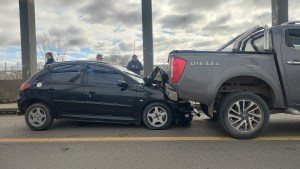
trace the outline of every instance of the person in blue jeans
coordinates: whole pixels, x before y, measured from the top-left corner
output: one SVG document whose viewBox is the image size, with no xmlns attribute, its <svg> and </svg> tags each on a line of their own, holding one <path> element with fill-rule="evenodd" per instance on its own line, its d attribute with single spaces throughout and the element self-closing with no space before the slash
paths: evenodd
<svg viewBox="0 0 300 169">
<path fill-rule="evenodd" d="M 137 55 L 132 55 L 132 60 L 128 63 L 127 68 L 129 70 L 139 75 L 140 75 L 140 71 L 144 69 L 142 63 L 138 60 Z"/>
</svg>

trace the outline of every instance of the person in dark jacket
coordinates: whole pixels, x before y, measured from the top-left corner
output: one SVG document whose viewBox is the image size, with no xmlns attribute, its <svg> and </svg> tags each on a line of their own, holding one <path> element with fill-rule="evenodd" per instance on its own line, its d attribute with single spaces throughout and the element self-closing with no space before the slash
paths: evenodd
<svg viewBox="0 0 300 169">
<path fill-rule="evenodd" d="M 47 52 L 45 55 L 45 56 L 47 59 L 47 61 L 44 66 L 45 68 L 46 65 L 54 63 L 55 61 L 53 57 L 53 54 L 51 52 Z"/>
<path fill-rule="evenodd" d="M 132 55 L 132 60 L 128 63 L 127 68 L 129 70 L 139 75 L 140 75 L 140 71 L 144 69 L 142 63 L 137 59 L 137 55 Z"/>
<path fill-rule="evenodd" d="M 96 56 L 96 60 L 99 61 L 103 61 L 103 55 L 101 54 L 97 54 Z"/>
</svg>

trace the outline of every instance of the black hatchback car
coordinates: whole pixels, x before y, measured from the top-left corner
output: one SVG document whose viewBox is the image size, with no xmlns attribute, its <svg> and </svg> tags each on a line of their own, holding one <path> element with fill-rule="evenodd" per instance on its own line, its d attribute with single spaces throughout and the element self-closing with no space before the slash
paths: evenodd
<svg viewBox="0 0 300 169">
<path fill-rule="evenodd" d="M 45 130 L 49 128 L 55 119 L 67 119 L 85 121 L 107 122 L 128 123 L 140 124 L 142 122 L 150 129 L 165 129 L 173 123 L 189 123 L 192 118 L 191 112 L 194 111 L 189 102 L 177 100 L 173 101 L 168 97 L 173 94 L 171 90 L 166 91 L 166 86 L 168 77 L 164 69 L 157 67 L 150 76 L 144 78 L 129 71 L 123 67 L 111 63 L 87 61 L 75 61 L 56 63 L 47 66 L 22 85 L 20 89 L 20 95 L 18 102 L 20 113 L 25 115 L 26 124 L 33 130 Z"/>
</svg>

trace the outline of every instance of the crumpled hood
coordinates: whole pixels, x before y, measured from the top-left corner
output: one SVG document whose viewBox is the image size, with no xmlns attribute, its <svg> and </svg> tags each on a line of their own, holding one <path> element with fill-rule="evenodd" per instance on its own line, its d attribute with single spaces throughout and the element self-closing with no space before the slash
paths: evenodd
<svg viewBox="0 0 300 169">
<path fill-rule="evenodd" d="M 156 76 L 158 76 L 159 73 L 161 76 L 162 81 L 163 85 L 164 85 L 169 82 L 169 77 L 167 71 L 162 66 L 158 66 L 156 67 L 155 68 L 149 76 L 145 77 L 144 76 L 144 80 L 146 87 L 149 84 L 151 84 L 155 82 L 156 81 L 158 80 L 155 80 Z"/>
</svg>

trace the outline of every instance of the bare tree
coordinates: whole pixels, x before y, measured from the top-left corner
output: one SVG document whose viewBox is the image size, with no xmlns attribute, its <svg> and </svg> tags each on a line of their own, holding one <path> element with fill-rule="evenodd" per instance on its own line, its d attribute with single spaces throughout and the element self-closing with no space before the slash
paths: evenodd
<svg viewBox="0 0 300 169">
<path fill-rule="evenodd" d="M 48 52 L 52 52 L 56 61 L 64 61 L 64 57 L 66 54 L 67 46 L 64 40 L 63 41 L 62 33 L 57 34 L 57 36 L 50 38 L 48 34 L 47 33 L 43 33 L 43 34 L 38 40 L 37 44 L 37 48 L 38 52 L 37 51 L 38 57 L 39 58 L 44 58 L 45 54 Z M 39 66 L 41 65 L 39 64 L 38 64 Z"/>
<path fill-rule="evenodd" d="M 111 55 L 104 58 L 104 60 L 110 62 L 118 64 L 122 66 L 125 66 L 126 67 L 128 62 L 130 61 L 130 55 L 125 55 L 115 54 L 111 54 Z"/>
<path fill-rule="evenodd" d="M 57 60 L 60 61 L 64 61 L 64 57 L 66 54 L 67 46 L 64 40 L 63 41 L 62 33 L 61 33 L 59 34 L 58 34 L 55 40 L 55 49 L 53 50 L 54 54 L 55 55 L 57 56 Z"/>
</svg>

